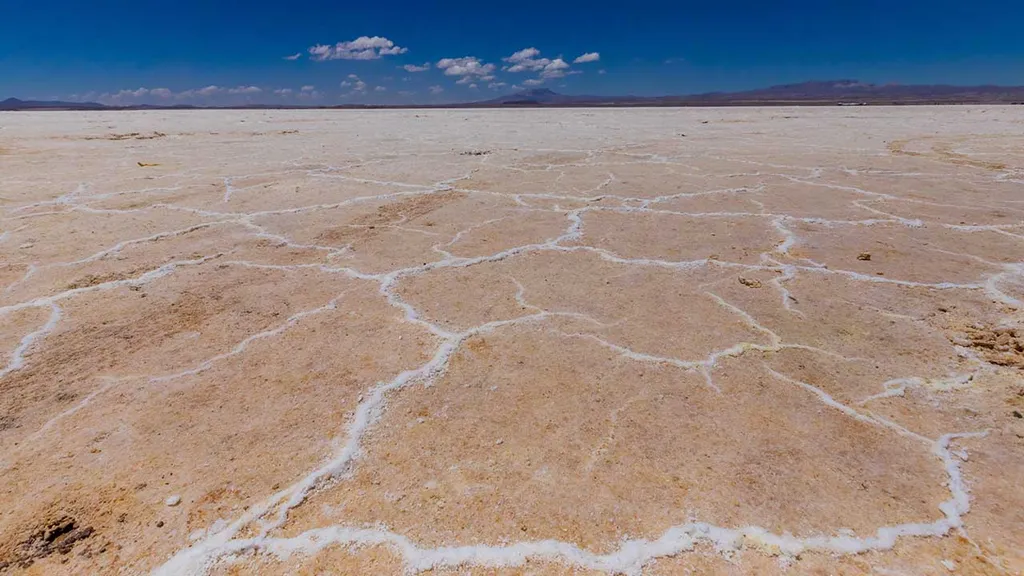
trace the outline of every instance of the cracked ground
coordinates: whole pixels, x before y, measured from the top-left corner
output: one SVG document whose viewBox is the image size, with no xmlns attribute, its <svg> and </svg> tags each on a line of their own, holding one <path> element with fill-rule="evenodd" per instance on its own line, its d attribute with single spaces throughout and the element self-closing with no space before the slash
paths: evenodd
<svg viewBox="0 0 1024 576">
<path fill-rule="evenodd" d="M 35 574 L 850 574 L 1020 574 L 1024 565 L 1024 110 L 1009 107 L 629 110 L 56 112 L 0 114 L 0 572 Z"/>
</svg>

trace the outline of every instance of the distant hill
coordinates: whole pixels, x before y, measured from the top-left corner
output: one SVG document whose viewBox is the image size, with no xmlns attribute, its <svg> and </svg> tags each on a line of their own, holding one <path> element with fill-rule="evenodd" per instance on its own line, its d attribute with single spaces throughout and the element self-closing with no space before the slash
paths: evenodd
<svg viewBox="0 0 1024 576">
<path fill-rule="evenodd" d="M 860 82 L 856 80 L 835 80 L 831 81 L 814 81 L 795 84 L 779 85 L 761 89 L 729 93 L 715 93 L 701 94 L 683 98 L 689 100 L 719 102 L 752 102 L 837 103 L 841 102 L 886 103 L 1011 103 L 1024 102 L 1024 86 L 990 86 L 914 85 L 886 84 L 882 85 Z"/>
<path fill-rule="evenodd" d="M 495 105 L 504 106 L 559 105 L 583 103 L 601 100 L 601 97 L 593 96 L 575 96 L 559 94 L 549 89 L 541 88 L 526 90 L 484 101 L 475 103 L 486 106 Z"/>
<path fill-rule="evenodd" d="M 101 104 L 92 102 L 74 102 L 52 101 L 26 101 L 15 98 L 9 98 L 0 102 L 0 110 L 5 111 L 28 110 L 97 110 L 106 109 L 107 107 Z"/>
<path fill-rule="evenodd" d="M 1024 103 L 1024 86 L 973 86 L 872 84 L 851 80 L 834 80 L 772 86 L 767 88 L 735 92 L 718 92 L 688 95 L 673 95 L 650 97 L 625 95 L 621 96 L 566 96 L 544 89 L 534 89 L 475 103 L 480 106 L 680 106 L 771 105 L 881 104 L 982 103 Z"/>
<path fill-rule="evenodd" d="M 1024 104 L 1024 86 L 974 86 L 874 84 L 851 80 L 830 80 L 781 85 L 747 91 L 658 96 L 631 96 L 564 95 L 545 88 L 529 89 L 487 100 L 457 104 L 396 106 L 382 105 L 301 106 L 291 105 L 255 104 L 222 107 L 141 105 L 116 107 L 90 102 L 27 101 L 11 98 L 0 102 L 0 110 L 114 110 L 220 108 L 248 109 L 333 108 L 343 109 L 394 108 L 447 108 L 554 107 L 709 106 L 829 105 L 997 104 Z"/>
</svg>

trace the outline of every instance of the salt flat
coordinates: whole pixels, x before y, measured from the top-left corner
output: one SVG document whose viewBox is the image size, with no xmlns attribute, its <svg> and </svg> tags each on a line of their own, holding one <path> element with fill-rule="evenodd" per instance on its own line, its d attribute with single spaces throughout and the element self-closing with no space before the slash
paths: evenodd
<svg viewBox="0 0 1024 576">
<path fill-rule="evenodd" d="M 1024 315 L 1024 107 L 418 111 L 217 111 L 0 114 L 0 528 L 0 571 L 39 574 L 397 574 L 421 571 L 442 574 L 864 574 L 1012 574 L 1024 571 Z"/>
</svg>

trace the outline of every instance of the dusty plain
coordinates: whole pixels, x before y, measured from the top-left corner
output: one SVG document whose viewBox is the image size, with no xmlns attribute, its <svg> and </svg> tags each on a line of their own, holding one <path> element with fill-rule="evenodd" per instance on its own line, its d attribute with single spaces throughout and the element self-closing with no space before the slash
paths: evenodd
<svg viewBox="0 0 1024 576">
<path fill-rule="evenodd" d="M 1024 559 L 1024 107 L 828 108 L 424 111 L 179 111 L 0 114 L 0 572 L 19 574 L 863 574 L 1021 574 Z"/>
</svg>

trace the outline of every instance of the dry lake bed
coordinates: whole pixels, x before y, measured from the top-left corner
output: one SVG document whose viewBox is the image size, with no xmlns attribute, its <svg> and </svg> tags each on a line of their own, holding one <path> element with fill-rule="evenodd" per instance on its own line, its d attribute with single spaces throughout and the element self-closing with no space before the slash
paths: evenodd
<svg viewBox="0 0 1024 576">
<path fill-rule="evenodd" d="M 0 113 L 0 572 L 19 574 L 762 574 L 1020 574 L 1024 559 L 1024 107 L 963 107 L 421 111 L 182 111 Z"/>
</svg>

